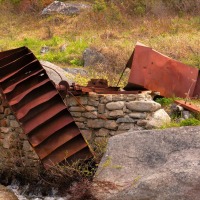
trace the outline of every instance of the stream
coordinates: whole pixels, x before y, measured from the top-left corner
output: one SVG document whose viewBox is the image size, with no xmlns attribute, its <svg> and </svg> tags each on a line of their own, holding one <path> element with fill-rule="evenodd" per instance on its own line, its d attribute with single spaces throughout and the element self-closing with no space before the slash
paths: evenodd
<svg viewBox="0 0 200 200">
<path fill-rule="evenodd" d="M 69 200 L 71 196 L 69 195 L 64 196 L 66 197 L 61 197 L 56 193 L 58 193 L 56 189 L 52 189 L 47 192 L 47 195 L 42 194 L 42 192 L 39 187 L 34 188 L 35 190 L 34 194 L 30 192 L 27 192 L 30 190 L 30 186 L 28 185 L 21 187 L 19 183 L 20 182 L 14 181 L 11 183 L 12 184 L 6 187 L 13 191 L 18 198 L 20 200 Z"/>
</svg>

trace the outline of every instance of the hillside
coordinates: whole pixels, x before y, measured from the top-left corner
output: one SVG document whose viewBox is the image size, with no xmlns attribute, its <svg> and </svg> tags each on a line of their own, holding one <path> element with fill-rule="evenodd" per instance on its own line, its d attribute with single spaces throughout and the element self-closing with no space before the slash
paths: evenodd
<svg viewBox="0 0 200 200">
<path fill-rule="evenodd" d="M 57 15 L 41 16 L 42 7 L 53 1 L 38 1 L 22 0 L 24 1 L 9 1 L 13 3 L 1 1 L 0 25 L 0 49 L 1 51 L 21 46 L 26 46 L 30 48 L 39 59 L 50 61 L 64 67 L 83 67 L 82 52 L 88 47 L 94 47 L 107 57 L 109 61 L 109 67 L 105 67 L 90 69 L 91 77 L 105 78 L 109 79 L 111 84 L 115 85 L 124 67 L 134 48 L 135 43 L 138 41 L 150 46 L 168 56 L 195 67 L 200 67 L 200 18 L 199 14 L 200 10 L 199 1 L 191 0 L 189 5 L 185 0 L 179 1 L 174 0 L 168 1 L 124 1 L 120 2 L 119 0 L 114 2 L 101 0 L 87 1 L 92 4 L 92 9 L 79 15 L 66 16 L 64 15 Z M 84 84 L 90 77 L 84 77 L 77 75 L 77 82 Z M 40 51 L 42 46 L 50 46 L 50 52 L 41 55 Z M 58 48 L 64 44 L 68 47 L 61 53 Z"/>
</svg>

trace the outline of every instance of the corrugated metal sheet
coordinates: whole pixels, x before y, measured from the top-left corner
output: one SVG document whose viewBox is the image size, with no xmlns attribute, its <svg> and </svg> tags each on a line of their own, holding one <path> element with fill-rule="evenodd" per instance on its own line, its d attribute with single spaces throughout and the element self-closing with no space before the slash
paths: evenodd
<svg viewBox="0 0 200 200">
<path fill-rule="evenodd" d="M 92 157 L 92 154 L 88 146 L 80 132 L 71 115 L 54 85 L 47 75 L 46 72 L 34 55 L 27 47 L 20 48 L 0 53 L 0 89 L 3 96 L 9 104 L 21 126 L 27 136 L 30 143 L 40 158 L 46 169 L 64 160 L 70 161 L 72 158 L 77 160 Z"/>
</svg>

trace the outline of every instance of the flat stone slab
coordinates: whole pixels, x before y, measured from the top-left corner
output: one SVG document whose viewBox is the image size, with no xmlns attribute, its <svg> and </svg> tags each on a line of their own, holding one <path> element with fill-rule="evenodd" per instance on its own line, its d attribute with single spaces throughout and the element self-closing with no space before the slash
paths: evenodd
<svg viewBox="0 0 200 200">
<path fill-rule="evenodd" d="M 111 200 L 183 200 L 200 200 L 200 126 L 195 127 L 184 127 L 161 130 L 152 130 L 129 132 L 114 136 L 109 139 L 107 150 L 101 161 L 94 180 L 93 187 L 93 193 L 98 199 Z"/>
</svg>

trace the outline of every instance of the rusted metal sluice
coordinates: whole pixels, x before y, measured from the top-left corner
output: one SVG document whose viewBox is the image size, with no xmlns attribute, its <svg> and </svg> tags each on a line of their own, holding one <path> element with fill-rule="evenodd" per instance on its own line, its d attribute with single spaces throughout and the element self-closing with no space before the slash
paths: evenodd
<svg viewBox="0 0 200 200">
<path fill-rule="evenodd" d="M 79 129 L 75 123 L 71 115 L 63 101 L 53 82 L 49 78 L 40 63 L 29 49 L 25 47 L 3 52 L 0 52 L 0 90 L 4 98 L 8 103 L 16 118 L 20 124 L 30 143 L 41 160 L 45 168 L 47 169 L 52 166 L 65 160 L 70 161 L 73 159 L 86 159 L 93 156 Z"/>
</svg>

